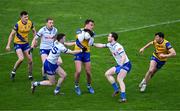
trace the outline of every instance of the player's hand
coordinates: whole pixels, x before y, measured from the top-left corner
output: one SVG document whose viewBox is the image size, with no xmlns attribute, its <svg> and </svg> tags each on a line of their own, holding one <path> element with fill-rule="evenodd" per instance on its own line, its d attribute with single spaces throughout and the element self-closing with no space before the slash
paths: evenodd
<svg viewBox="0 0 180 111">
<path fill-rule="evenodd" d="M 31 47 L 28 53 L 31 54 L 32 54 L 33 50 L 33 48 Z"/>
<path fill-rule="evenodd" d="M 139 53 L 142 53 L 143 55 L 144 49 L 145 48 L 141 48 L 139 51 Z"/>
<path fill-rule="evenodd" d="M 86 49 L 88 48 L 84 47 L 82 48 L 82 52 L 84 52 L 88 50 Z"/>
<path fill-rule="evenodd" d="M 10 46 L 6 46 L 6 50 L 9 51 L 11 50 Z"/>
<path fill-rule="evenodd" d="M 166 58 L 166 55 L 161 53 L 160 55 L 159 53 L 159 57 L 162 58 Z"/>
</svg>

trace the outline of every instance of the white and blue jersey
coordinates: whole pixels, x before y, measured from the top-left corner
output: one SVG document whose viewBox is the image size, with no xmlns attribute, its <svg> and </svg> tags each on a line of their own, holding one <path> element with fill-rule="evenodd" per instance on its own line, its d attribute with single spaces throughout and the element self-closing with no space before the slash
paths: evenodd
<svg viewBox="0 0 180 111">
<path fill-rule="evenodd" d="M 59 41 L 55 41 L 53 46 L 52 49 L 51 49 L 49 54 L 45 62 L 44 63 L 44 72 L 50 75 L 54 75 L 56 70 L 58 67 L 57 62 L 59 57 L 61 53 L 65 53 L 70 50 L 66 48 L 63 44 L 58 42 Z"/>
<path fill-rule="evenodd" d="M 52 29 L 49 29 L 45 26 L 41 28 L 37 33 L 35 37 L 36 39 L 41 38 L 40 49 L 40 53 L 43 54 L 44 54 L 44 53 L 48 55 L 51 48 L 52 48 L 55 37 L 56 33 L 57 35 L 57 30 L 54 26 Z"/>
<path fill-rule="evenodd" d="M 116 73 L 118 74 L 122 68 L 123 69 L 126 70 L 128 73 L 131 69 L 131 64 L 128 58 L 122 45 L 116 42 L 117 43 L 111 44 L 112 43 L 108 43 L 104 46 L 108 47 L 112 54 L 118 65 L 114 67 L 116 67 Z M 120 63 L 122 60 L 122 54 L 125 54 L 126 58 L 122 66 Z"/>
</svg>

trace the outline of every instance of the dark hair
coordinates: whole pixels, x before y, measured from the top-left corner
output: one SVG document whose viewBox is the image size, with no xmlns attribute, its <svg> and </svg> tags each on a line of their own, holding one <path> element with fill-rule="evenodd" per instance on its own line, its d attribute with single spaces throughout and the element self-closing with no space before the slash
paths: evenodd
<svg viewBox="0 0 180 111">
<path fill-rule="evenodd" d="M 164 33 L 160 32 L 156 33 L 155 34 L 156 37 L 157 35 L 162 38 L 164 38 Z"/>
<path fill-rule="evenodd" d="M 53 19 L 49 17 L 49 18 L 46 19 L 46 22 L 50 21 L 48 20 L 53 20 Z"/>
<path fill-rule="evenodd" d="M 89 23 L 90 22 L 94 23 L 95 22 L 91 19 L 87 19 L 85 22 L 85 25 Z"/>
<path fill-rule="evenodd" d="M 28 12 L 26 11 L 22 11 L 20 14 L 20 16 L 27 15 L 28 15 Z"/>
<path fill-rule="evenodd" d="M 115 41 L 117 41 L 118 38 L 118 34 L 114 32 L 109 33 L 111 34 Z"/>
<path fill-rule="evenodd" d="M 66 34 L 61 33 L 57 34 L 56 39 L 56 40 L 60 41 L 65 35 Z"/>
</svg>

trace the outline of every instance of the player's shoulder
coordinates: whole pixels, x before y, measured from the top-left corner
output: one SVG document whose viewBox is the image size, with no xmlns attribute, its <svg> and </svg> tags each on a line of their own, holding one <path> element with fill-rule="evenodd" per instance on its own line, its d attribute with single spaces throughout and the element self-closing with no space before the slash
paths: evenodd
<svg viewBox="0 0 180 111">
<path fill-rule="evenodd" d="M 80 28 L 76 30 L 76 34 L 81 34 L 83 32 L 83 28 Z"/>
</svg>

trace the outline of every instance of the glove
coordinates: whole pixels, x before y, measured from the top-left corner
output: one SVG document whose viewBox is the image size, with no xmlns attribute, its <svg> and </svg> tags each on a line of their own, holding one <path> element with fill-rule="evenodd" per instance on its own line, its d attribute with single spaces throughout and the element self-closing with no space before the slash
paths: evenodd
<svg viewBox="0 0 180 111">
<path fill-rule="evenodd" d="M 84 31 L 89 33 L 92 38 L 94 36 L 94 32 L 92 32 L 92 31 L 88 29 L 84 29 Z"/>
<path fill-rule="evenodd" d="M 33 50 L 33 48 L 30 48 L 29 52 L 27 53 L 32 54 Z"/>
<path fill-rule="evenodd" d="M 82 52 L 84 52 L 88 50 L 86 49 L 88 48 L 84 47 L 82 48 Z"/>
</svg>

